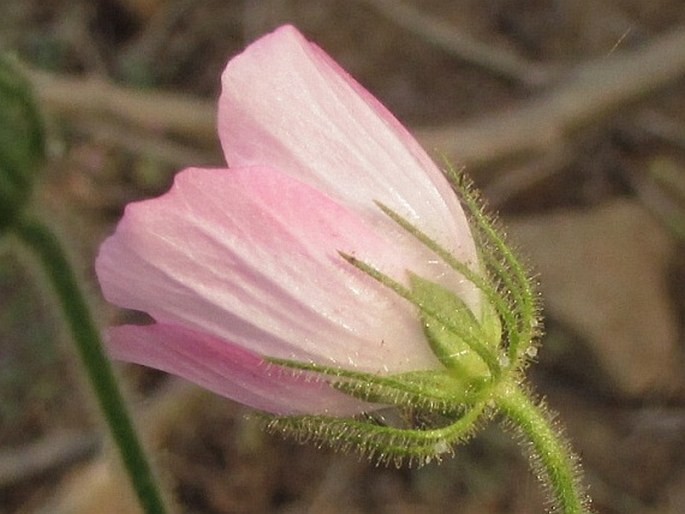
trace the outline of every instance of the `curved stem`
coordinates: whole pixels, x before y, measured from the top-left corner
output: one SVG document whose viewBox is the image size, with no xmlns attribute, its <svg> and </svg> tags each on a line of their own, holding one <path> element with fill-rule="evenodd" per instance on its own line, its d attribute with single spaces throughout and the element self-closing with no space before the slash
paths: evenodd
<svg viewBox="0 0 685 514">
<path fill-rule="evenodd" d="M 572 452 L 568 444 L 554 427 L 549 413 L 541 402 L 536 402 L 515 383 L 502 384 L 495 399 L 501 411 L 521 434 L 527 444 L 531 457 L 530 461 L 534 472 L 548 487 L 552 497 L 553 512 L 568 514 L 580 514 L 592 512 L 589 507 L 590 500 L 580 483 L 580 466 L 578 457 Z"/>
<path fill-rule="evenodd" d="M 142 507 L 147 514 L 162 514 L 167 511 L 163 497 L 155 481 L 152 471 L 127 410 L 110 363 L 103 350 L 99 331 L 95 324 L 71 266 L 58 239 L 50 229 L 40 221 L 19 218 L 11 228 L 15 233 L 33 252 L 37 257 L 58 298 L 61 309 L 76 344 L 77 350 L 120 455 Z"/>
</svg>

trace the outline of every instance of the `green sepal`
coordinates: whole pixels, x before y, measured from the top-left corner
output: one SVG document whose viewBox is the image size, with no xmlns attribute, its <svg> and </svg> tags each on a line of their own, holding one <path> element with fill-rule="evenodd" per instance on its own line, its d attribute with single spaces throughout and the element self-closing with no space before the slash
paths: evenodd
<svg viewBox="0 0 685 514">
<path fill-rule="evenodd" d="M 404 463 L 420 466 L 439 459 L 444 455 L 453 453 L 453 446 L 469 438 L 475 431 L 479 421 L 485 418 L 486 402 L 480 402 L 462 413 L 459 418 L 437 428 L 417 429 L 397 428 L 381 424 L 372 415 L 359 419 L 341 418 L 318 415 L 294 416 L 262 416 L 270 432 L 294 438 L 302 443 L 311 442 L 318 446 L 327 446 L 339 451 L 356 451 L 360 454 L 383 465 L 393 464 L 399 467 Z"/>
<path fill-rule="evenodd" d="M 483 203 L 469 178 L 446 163 L 445 175 L 459 197 L 466 212 L 479 253 L 480 260 L 492 282 L 497 285 L 497 298 L 492 303 L 502 321 L 502 327 L 507 345 L 506 359 L 512 369 L 520 369 L 528 360 L 531 353 L 530 349 L 535 347 L 535 340 L 540 335 L 541 327 L 539 298 L 535 291 L 534 283 L 526 267 L 507 242 L 504 231 L 499 228 L 496 220 L 486 214 Z"/>
<path fill-rule="evenodd" d="M 417 307 L 422 316 L 427 316 L 433 318 L 451 332 L 459 336 L 482 360 L 487 366 L 492 377 L 500 377 L 502 367 L 497 358 L 497 353 L 483 341 L 472 333 L 468 333 L 468 328 L 455 324 L 449 315 L 445 315 L 440 309 L 434 309 L 434 302 L 424 302 L 411 290 L 396 280 L 381 271 L 349 254 L 339 252 L 342 258 L 355 267 L 368 275 Z"/>
<path fill-rule="evenodd" d="M 390 375 L 382 375 L 311 363 L 268 357 L 264 359 L 269 363 L 292 369 L 295 372 L 311 372 L 328 377 L 331 386 L 351 396 L 370 403 L 392 406 L 426 414 L 435 414 L 452 417 L 463 409 L 465 404 L 475 402 L 485 383 L 474 381 L 468 387 L 447 370 L 437 370 L 415 371 Z"/>
<path fill-rule="evenodd" d="M 489 376 L 489 369 L 485 362 L 471 348 L 464 340 L 463 336 L 448 327 L 457 326 L 461 328 L 461 333 L 485 343 L 490 343 L 486 339 L 483 328 L 470 309 L 462 299 L 444 287 L 422 278 L 414 274 L 410 274 L 410 281 L 413 293 L 423 306 L 440 316 L 435 317 L 428 314 L 423 309 L 419 314 L 425 335 L 433 351 L 442 364 L 457 378 L 465 383 L 474 378 Z M 445 319 L 448 323 L 441 321 Z"/>
<path fill-rule="evenodd" d="M 349 395 L 370 403 L 389 405 L 411 410 L 416 413 L 425 415 L 434 414 L 453 418 L 458 413 L 462 411 L 465 405 L 475 401 L 479 393 L 488 382 L 484 381 L 473 380 L 467 385 L 448 371 L 437 371 L 411 372 L 394 375 L 380 381 L 373 379 L 368 381 L 360 380 L 331 381 L 331 386 Z"/>
</svg>

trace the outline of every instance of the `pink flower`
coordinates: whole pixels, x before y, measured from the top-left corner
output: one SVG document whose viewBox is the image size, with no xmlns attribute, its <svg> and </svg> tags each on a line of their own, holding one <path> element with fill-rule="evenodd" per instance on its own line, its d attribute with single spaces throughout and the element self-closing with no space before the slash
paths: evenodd
<svg viewBox="0 0 685 514">
<path fill-rule="evenodd" d="M 380 210 L 377 200 L 404 216 L 473 269 L 477 268 L 476 251 L 463 211 L 443 174 L 396 119 L 317 46 L 305 40 L 294 27 L 285 26 L 258 40 L 229 62 L 223 75 L 217 127 L 229 169 L 186 169 L 178 174 L 170 191 L 158 198 L 130 204 L 115 232 L 102 246 L 95 266 L 106 299 L 119 306 L 147 312 L 156 322 L 150 326 L 117 326 L 109 332 L 108 349 L 114 358 L 146 365 L 179 375 L 218 393 L 256 408 L 277 413 L 323 413 L 342 416 L 375 407 L 333 389 L 325 382 L 263 362 L 262 357 L 277 357 L 383 374 L 442 368 L 427 342 L 415 307 L 344 260 L 338 252 L 351 254 L 408 286 L 408 270 L 455 292 L 479 315 L 480 293 Z"/>
</svg>

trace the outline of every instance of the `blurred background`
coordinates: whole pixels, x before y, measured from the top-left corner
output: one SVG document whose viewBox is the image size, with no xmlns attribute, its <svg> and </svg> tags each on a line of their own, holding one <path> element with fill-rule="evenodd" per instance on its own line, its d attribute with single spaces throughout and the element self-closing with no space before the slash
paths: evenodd
<svg viewBox="0 0 685 514">
<path fill-rule="evenodd" d="M 187 165 L 223 165 L 215 130 L 215 108 L 221 70 L 228 59 L 256 37 L 288 21 L 322 46 L 415 132 L 428 152 L 467 169 L 535 272 L 544 301 L 546 333 L 537 364 L 528 371 L 535 388 L 557 412 L 583 463 L 597 513 L 685 513 L 685 376 L 683 372 L 685 299 L 685 6 L 682 0 L 281 0 L 4 0 L 0 5 L 0 49 L 20 58 L 39 98 L 48 126 L 50 159 L 34 198 L 35 208 L 49 215 L 67 242 L 103 327 L 121 315 L 101 300 L 93 272 L 93 256 L 128 202 L 164 192 L 176 171 Z M 174 492 L 183 513 L 542 513 L 544 500 L 513 438 L 494 422 L 446 461 L 419 469 L 380 468 L 359 458 L 301 445 L 262 433 L 243 407 L 156 372 L 132 366 L 119 366 L 131 403 L 163 480 Z M 137 512 L 50 296 L 23 252 L 4 240 L 0 251 L 0 513 L 125 513 Z"/>
</svg>

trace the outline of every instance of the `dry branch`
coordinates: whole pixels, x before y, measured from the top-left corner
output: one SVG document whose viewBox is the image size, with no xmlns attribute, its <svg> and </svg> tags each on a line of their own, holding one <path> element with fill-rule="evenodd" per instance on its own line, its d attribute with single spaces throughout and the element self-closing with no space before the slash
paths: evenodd
<svg viewBox="0 0 685 514">
<path fill-rule="evenodd" d="M 685 28 L 663 35 L 644 47 L 631 52 L 615 52 L 611 56 L 591 61 L 570 71 L 557 87 L 531 100 L 500 113 L 492 113 L 473 121 L 417 131 L 419 138 L 430 148 L 435 148 L 458 163 L 471 168 L 520 155 L 544 153 L 557 146 L 579 129 L 602 120 L 607 116 L 683 78 L 685 74 Z"/>
<path fill-rule="evenodd" d="M 482 42 L 459 30 L 454 26 L 417 8 L 395 0 L 363 0 L 363 2 L 371 6 L 386 18 L 438 48 L 493 75 L 514 83 L 529 86 L 539 86 L 549 77 L 543 66 L 529 61 L 506 48 L 498 48 Z"/>
<path fill-rule="evenodd" d="M 183 95 L 157 91 L 153 92 L 123 88 L 95 77 L 79 78 L 57 75 L 42 71 L 26 69 L 27 73 L 33 83 L 36 93 L 49 109 L 61 115 L 79 117 L 96 115 L 106 120 L 111 118 L 157 132 L 170 132 L 189 136 L 200 141 L 214 141 L 216 137 L 216 103 Z"/>
</svg>

